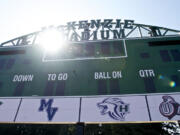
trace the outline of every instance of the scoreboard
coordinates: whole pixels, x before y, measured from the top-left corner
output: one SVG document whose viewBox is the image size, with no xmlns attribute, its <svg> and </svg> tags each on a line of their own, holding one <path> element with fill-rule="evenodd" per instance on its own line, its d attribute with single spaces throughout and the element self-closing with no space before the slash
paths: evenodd
<svg viewBox="0 0 180 135">
<path fill-rule="evenodd" d="M 180 37 L 177 33 L 178 31 L 159 27 L 136 24 L 131 20 L 127 20 L 123 23 L 119 20 L 114 21 L 105 19 L 103 22 L 93 20 L 89 23 L 81 20 L 78 25 L 73 22 L 65 26 L 58 27 L 57 29 L 64 29 L 67 41 L 60 44 L 58 48 L 53 53 L 49 49 L 43 49 L 40 42 L 33 42 L 44 32 L 37 32 L 17 38 L 1 44 L 0 51 L 0 111 L 2 115 L 0 117 L 0 122 L 28 122 L 32 123 L 45 122 L 72 123 L 82 122 L 85 123 L 102 123 L 137 122 L 179 120 L 180 110 Z M 136 30 L 139 30 L 141 37 L 127 37 Z M 176 35 L 166 35 L 169 31 L 176 32 Z M 49 46 L 53 49 L 55 42 L 49 42 Z M 150 34 L 150 36 L 144 36 L 142 29 L 146 30 L 146 34 Z M 77 32 L 75 31 L 83 28 L 83 32 Z M 91 34 L 89 29 L 94 30 Z"/>
<path fill-rule="evenodd" d="M 156 93 L 179 92 L 180 88 L 180 37 L 167 37 L 165 38 L 154 38 L 138 39 L 109 40 L 101 42 L 97 41 L 89 42 L 72 43 L 67 45 L 66 49 L 62 51 L 58 51 L 54 53 L 48 53 L 40 49 L 38 45 L 1 48 L 0 55 L 0 81 L 1 97 L 20 96 L 77 96 L 96 95 L 133 94 Z"/>
</svg>

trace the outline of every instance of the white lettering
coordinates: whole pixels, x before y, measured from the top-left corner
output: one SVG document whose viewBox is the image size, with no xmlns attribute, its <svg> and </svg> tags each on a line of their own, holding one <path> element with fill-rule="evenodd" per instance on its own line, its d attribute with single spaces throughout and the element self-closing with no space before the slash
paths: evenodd
<svg viewBox="0 0 180 135">
<path fill-rule="evenodd" d="M 27 81 L 28 80 L 28 76 L 23 76 L 22 79 L 22 81 Z"/>
<path fill-rule="evenodd" d="M 48 81 L 52 80 L 51 79 L 51 74 L 48 74 Z"/>
<path fill-rule="evenodd" d="M 52 73 L 54 74 L 48 74 L 48 81 L 55 81 L 56 79 L 56 74 Z"/>
<path fill-rule="evenodd" d="M 98 72 L 95 72 L 94 77 L 94 79 L 98 79 Z"/>
<path fill-rule="evenodd" d="M 20 83 L 22 79 L 22 75 L 19 75 L 18 80 Z"/>
<path fill-rule="evenodd" d="M 66 73 L 60 73 L 58 76 L 58 80 L 67 80 L 68 78 L 68 74 Z"/>
<path fill-rule="evenodd" d="M 113 71 L 112 74 L 112 76 L 114 79 L 118 78 L 122 78 L 122 74 L 121 71 Z"/>
<path fill-rule="evenodd" d="M 139 70 L 139 76 L 143 78 L 146 77 L 155 77 L 155 75 L 154 70 L 150 69 L 146 69 L 144 70 Z"/>
<path fill-rule="evenodd" d="M 103 73 L 101 71 L 99 74 L 99 79 L 105 79 L 103 77 Z"/>
<path fill-rule="evenodd" d="M 13 78 L 13 82 L 16 82 L 18 78 L 18 75 L 15 75 Z"/>
<path fill-rule="evenodd" d="M 122 72 L 120 71 L 112 71 L 111 75 L 110 72 L 95 72 L 94 74 L 94 78 L 95 80 L 100 79 L 109 79 L 113 78 L 114 79 L 118 79 L 122 78 Z"/>
<path fill-rule="evenodd" d="M 140 77 L 145 77 L 144 71 L 142 70 L 140 70 L 139 73 Z"/>
<path fill-rule="evenodd" d="M 52 74 L 48 74 L 48 81 L 62 80 L 67 80 L 68 78 L 68 74 L 66 73 L 61 73 L 57 74 L 53 73 Z"/>
<path fill-rule="evenodd" d="M 154 70 L 149 70 L 149 73 L 151 77 L 155 77 L 155 75 Z"/>
<path fill-rule="evenodd" d="M 110 75 L 109 77 L 109 72 L 107 72 L 107 79 L 111 79 Z"/>
<path fill-rule="evenodd" d="M 52 78 L 50 78 L 54 81 L 56 78 L 56 74 L 52 74 Z"/>
<path fill-rule="evenodd" d="M 13 80 L 11 81 L 16 82 L 26 82 L 33 81 L 34 75 L 14 75 Z"/>
</svg>

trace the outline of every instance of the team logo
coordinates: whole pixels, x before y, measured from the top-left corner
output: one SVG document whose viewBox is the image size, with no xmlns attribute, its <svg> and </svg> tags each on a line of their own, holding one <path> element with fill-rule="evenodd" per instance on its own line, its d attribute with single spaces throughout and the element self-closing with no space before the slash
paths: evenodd
<svg viewBox="0 0 180 135">
<path fill-rule="evenodd" d="M 57 107 L 52 107 L 53 99 L 49 99 L 47 102 L 45 99 L 41 99 L 40 104 L 39 111 L 43 111 L 46 110 L 48 119 L 50 122 L 52 120 L 54 116 L 58 109 Z"/>
<path fill-rule="evenodd" d="M 163 101 L 159 106 L 159 110 L 160 112 L 163 116 L 169 118 L 167 119 L 171 119 L 176 115 L 180 115 L 180 104 L 175 101 L 173 97 L 169 96 L 164 96 L 162 97 Z"/>
<path fill-rule="evenodd" d="M 103 102 L 97 103 L 98 108 L 102 109 L 101 110 L 101 115 L 103 115 L 108 114 L 112 119 L 117 120 L 123 121 L 125 120 L 125 116 L 129 113 L 129 104 L 124 103 L 120 98 L 107 98 L 102 101 Z"/>
</svg>

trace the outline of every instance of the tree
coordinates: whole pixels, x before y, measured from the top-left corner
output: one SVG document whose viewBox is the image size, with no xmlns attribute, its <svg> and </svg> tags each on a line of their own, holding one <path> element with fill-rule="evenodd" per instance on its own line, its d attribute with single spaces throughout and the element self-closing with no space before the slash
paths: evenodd
<svg viewBox="0 0 180 135">
<path fill-rule="evenodd" d="M 180 127 L 178 123 L 179 122 L 165 122 L 163 123 L 162 124 L 162 128 L 164 132 L 164 135 L 180 135 Z"/>
</svg>

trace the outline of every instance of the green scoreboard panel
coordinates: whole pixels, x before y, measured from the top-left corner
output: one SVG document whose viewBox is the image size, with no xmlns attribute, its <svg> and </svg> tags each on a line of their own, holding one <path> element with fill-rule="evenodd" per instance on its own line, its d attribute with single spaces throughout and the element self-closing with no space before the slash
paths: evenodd
<svg viewBox="0 0 180 135">
<path fill-rule="evenodd" d="M 129 39 L 96 41 L 80 42 L 72 42 L 67 44 L 61 49 L 53 53 L 45 52 L 40 46 L 36 44 L 24 46 L 10 47 L 4 47 L 0 48 L 0 97 L 25 96 L 76 96 L 99 95 L 110 95 L 133 94 L 158 93 L 165 93 L 180 92 L 180 36 L 170 36 L 172 37 L 133 38 Z"/>
</svg>

